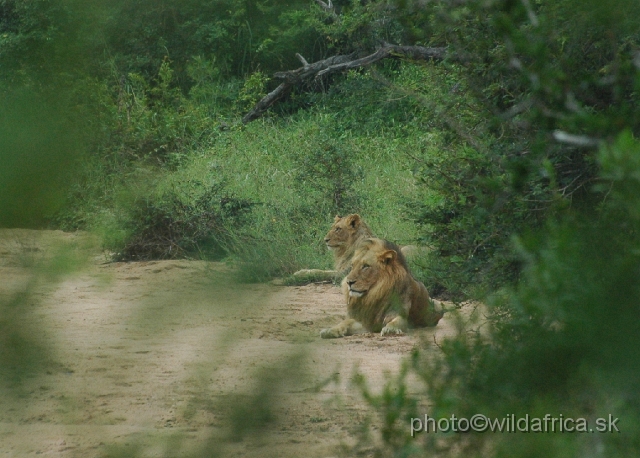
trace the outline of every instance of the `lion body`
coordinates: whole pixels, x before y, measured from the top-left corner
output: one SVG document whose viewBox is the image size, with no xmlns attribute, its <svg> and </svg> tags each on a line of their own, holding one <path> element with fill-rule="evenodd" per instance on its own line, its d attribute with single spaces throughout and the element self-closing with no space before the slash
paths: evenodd
<svg viewBox="0 0 640 458">
<path fill-rule="evenodd" d="M 425 286 L 420 282 L 414 279 L 410 272 L 403 254 L 397 245 L 381 239 L 369 238 L 360 242 L 351 262 L 351 271 L 343 281 L 342 286 L 347 303 L 348 319 L 333 328 L 323 330 L 320 335 L 325 338 L 342 336 L 352 334 L 357 328 L 358 322 L 370 332 L 379 332 L 383 335 L 390 334 L 400 334 L 406 331 L 408 325 L 418 327 L 435 326 L 443 316 L 440 304 L 432 301 Z"/>
</svg>

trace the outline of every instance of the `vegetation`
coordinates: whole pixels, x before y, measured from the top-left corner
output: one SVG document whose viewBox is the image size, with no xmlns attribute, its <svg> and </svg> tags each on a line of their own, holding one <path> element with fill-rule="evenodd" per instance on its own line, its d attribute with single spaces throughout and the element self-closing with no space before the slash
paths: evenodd
<svg viewBox="0 0 640 458">
<path fill-rule="evenodd" d="M 475 456 L 582 456 L 596 441 L 603 456 L 636 456 L 640 445 L 633 435 L 438 435 L 411 438 L 408 426 L 423 399 L 430 399 L 433 417 L 552 413 L 591 418 L 611 413 L 631 432 L 640 421 L 639 372 L 629 363 L 637 359 L 638 237 L 640 89 L 640 7 L 636 1 L 549 0 L 496 1 L 338 0 L 334 2 L 229 0 L 158 0 L 102 2 L 0 0 L 0 197 L 1 225 L 87 229 L 102 233 L 105 248 L 122 260 L 180 257 L 225 258 L 237 264 L 245 281 L 261 281 L 306 267 L 330 267 L 321 239 L 335 213 L 360 212 L 379 237 L 430 247 L 429 255 L 414 264 L 414 272 L 437 298 L 486 299 L 490 308 L 490 331 L 481 337 L 463 334 L 443 344 L 441 359 L 417 352 L 405 368 L 424 380 L 424 394 L 408 396 L 403 374 L 380 395 L 364 392 L 385 419 L 385 455 L 410 456 L 428 449 L 444 455 L 462 450 Z M 447 57 L 439 63 L 390 58 L 373 66 L 319 79 L 295 89 L 260 120 L 242 126 L 239 119 L 279 82 L 269 75 L 299 66 L 297 52 L 310 62 L 337 54 L 370 53 L 382 42 L 447 48 Z"/>
</svg>

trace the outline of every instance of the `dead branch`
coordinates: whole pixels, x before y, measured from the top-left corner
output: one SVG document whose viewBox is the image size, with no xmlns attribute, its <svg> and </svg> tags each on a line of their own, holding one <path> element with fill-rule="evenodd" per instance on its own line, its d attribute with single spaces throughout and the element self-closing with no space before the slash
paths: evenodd
<svg viewBox="0 0 640 458">
<path fill-rule="evenodd" d="M 298 69 L 275 73 L 273 77 L 284 80 L 281 84 L 257 103 L 243 118 L 242 122 L 246 124 L 258 118 L 270 107 L 283 97 L 289 93 L 293 86 L 308 82 L 327 75 L 369 65 L 386 58 L 406 58 L 416 60 L 442 60 L 446 55 L 446 48 L 427 48 L 419 46 L 402 46 L 385 44 L 372 54 L 359 58 L 356 53 L 334 56 L 309 64 L 301 54 L 296 54 L 297 58 L 302 62 L 303 66 Z"/>
<path fill-rule="evenodd" d="M 336 15 L 335 9 L 333 4 L 331 0 L 329 0 L 325 2 L 321 0 L 316 0 L 316 3 L 324 10 L 334 16 Z"/>
<path fill-rule="evenodd" d="M 445 57 L 446 48 L 426 48 L 418 46 L 404 46 L 390 45 L 386 44 L 371 55 L 351 61 L 337 64 L 328 67 L 318 73 L 316 77 L 319 77 L 328 74 L 365 66 L 369 65 L 383 59 L 391 57 L 402 57 L 417 60 L 429 60 L 436 59 L 441 60 Z"/>
<path fill-rule="evenodd" d="M 556 130 L 552 133 L 552 137 L 558 142 L 568 144 L 573 146 L 591 148 L 597 148 L 604 142 L 600 139 L 594 138 L 582 135 L 571 134 L 560 130 Z"/>
<path fill-rule="evenodd" d="M 261 99 L 248 114 L 243 117 L 242 122 L 245 124 L 254 120 L 261 116 L 268 108 L 280 99 L 288 94 L 291 90 L 292 84 L 287 82 L 282 83 L 274 90 Z"/>
</svg>

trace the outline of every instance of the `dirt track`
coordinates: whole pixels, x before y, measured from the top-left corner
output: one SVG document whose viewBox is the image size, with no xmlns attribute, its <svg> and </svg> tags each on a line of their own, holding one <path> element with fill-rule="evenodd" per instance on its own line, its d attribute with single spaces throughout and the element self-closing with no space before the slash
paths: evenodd
<svg viewBox="0 0 640 458">
<path fill-rule="evenodd" d="M 87 267 L 52 284 L 40 281 L 28 286 L 35 273 L 29 266 L 38 265 L 61 240 L 67 245 L 78 242 L 83 236 L 53 232 L 19 231 L 0 231 L 0 300 L 6 302 L 19 293 L 25 295 L 24 310 L 11 326 L 28 326 L 32 341 L 51 350 L 31 374 L 2 389 L 0 396 L 0 458 L 31 456 L 78 457 L 127 456 L 297 456 L 324 457 L 339 456 L 343 447 L 352 445 L 365 416 L 371 416 L 374 426 L 379 421 L 350 383 L 355 368 L 365 375 L 371 388 L 378 391 L 385 381 L 385 372 L 396 372 L 402 359 L 422 338 L 429 342 L 454 333 L 453 319 L 445 317 L 435 329 L 414 331 L 409 336 L 389 337 L 367 334 L 329 341 L 320 339 L 318 330 L 338 322 L 345 314 L 342 296 L 333 285 L 315 284 L 299 287 L 234 284 L 227 266 L 196 261 L 173 261 L 107 264 L 95 251 Z M 262 416 L 266 407 L 271 411 L 267 417 Z"/>
</svg>

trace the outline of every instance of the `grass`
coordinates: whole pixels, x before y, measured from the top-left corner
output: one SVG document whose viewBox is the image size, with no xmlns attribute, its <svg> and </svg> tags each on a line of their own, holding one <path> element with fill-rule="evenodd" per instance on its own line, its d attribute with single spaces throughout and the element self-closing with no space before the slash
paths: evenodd
<svg viewBox="0 0 640 458">
<path fill-rule="evenodd" d="M 330 269 L 333 261 L 322 241 L 336 214 L 360 213 L 377 236 L 402 244 L 420 244 L 420 230 L 411 211 L 416 202 L 435 201 L 428 188 L 414 177 L 415 155 L 424 150 L 438 151 L 442 139 L 425 128 L 428 117 L 416 112 L 414 103 L 378 81 L 380 75 L 350 75 L 342 86 L 346 92 L 334 91 L 316 100 L 313 107 L 281 119 L 266 117 L 244 126 L 230 122 L 203 137 L 204 141 L 181 139 L 185 151 L 163 152 L 164 156 L 136 154 L 119 158 L 118 154 L 88 162 L 85 180 L 75 185 L 70 204 L 57 220 L 62 227 L 92 229 L 101 234 L 106 249 L 121 259 L 148 259 L 173 256 L 212 259 L 226 258 L 236 263 L 244 281 L 265 281 L 275 277 L 285 277 L 302 268 Z M 348 108 L 352 98 L 373 88 L 380 91 L 373 102 L 379 104 L 374 111 Z M 389 73 L 388 77 L 410 86 L 406 81 L 423 80 L 428 67 L 413 67 L 402 74 Z M 214 121 L 205 119 L 207 111 L 194 100 L 181 101 L 190 106 L 196 103 L 194 133 Z M 203 205 L 202 194 L 213 187 L 215 191 Z M 164 239 L 170 240 L 169 247 L 160 246 Z M 213 215 L 206 214 L 210 207 L 218 212 Z M 246 211 L 230 208 L 235 203 Z"/>
<path fill-rule="evenodd" d="M 327 198 L 322 187 L 331 186 L 317 177 L 305 175 L 304 164 L 299 160 L 324 141 L 322 122 L 323 112 L 300 116 L 291 121 L 275 124 L 268 120 L 256 122 L 240 129 L 229 131 L 212 147 L 202 151 L 186 160 L 177 170 L 164 174 L 156 185 L 156 192 L 179 189 L 193 183 L 224 182 L 226 191 L 237 198 L 254 203 L 247 225 L 236 232 L 236 238 L 229 251 L 239 258 L 248 279 L 266 279 L 275 275 L 285 275 L 301 268 L 331 268 L 331 259 L 322 240 L 336 213 L 359 212 L 379 236 L 403 244 L 414 243 L 417 238 L 416 229 L 407 214 L 406 203 L 418 193 L 410 168 L 411 161 L 406 151 L 412 147 L 408 142 L 395 141 L 391 136 L 363 137 L 346 132 L 338 142 L 353 158 L 350 166 L 354 171 L 353 180 L 347 175 L 348 184 L 356 198 L 357 205 L 352 208 L 339 208 Z"/>
</svg>

